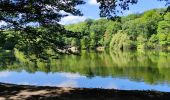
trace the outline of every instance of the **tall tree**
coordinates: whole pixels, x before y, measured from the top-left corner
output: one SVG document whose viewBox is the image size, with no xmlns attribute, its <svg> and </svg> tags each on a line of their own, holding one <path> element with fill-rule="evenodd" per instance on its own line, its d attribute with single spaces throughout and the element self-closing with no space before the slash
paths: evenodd
<svg viewBox="0 0 170 100">
<path fill-rule="evenodd" d="M 1 15 L 0 16 L 0 20 L 2 20 L 13 26 L 13 27 L 22 28 L 26 25 L 31 22 L 38 22 L 39 25 L 42 26 L 50 24 L 57 24 L 57 22 L 59 22 L 62 17 L 67 16 L 67 14 L 66 13 L 64 14 L 60 12 L 63 11 L 74 15 L 82 15 L 80 11 L 74 7 L 78 6 L 76 5 L 80 5 L 86 3 L 82 0 L 0 0 L 0 11 Z"/>
<path fill-rule="evenodd" d="M 159 22 L 157 31 L 158 31 L 157 37 L 158 35 L 159 43 L 163 46 L 167 46 L 168 45 L 169 47 L 170 43 L 170 13 L 168 13 L 164 16 L 164 20 Z"/>
</svg>

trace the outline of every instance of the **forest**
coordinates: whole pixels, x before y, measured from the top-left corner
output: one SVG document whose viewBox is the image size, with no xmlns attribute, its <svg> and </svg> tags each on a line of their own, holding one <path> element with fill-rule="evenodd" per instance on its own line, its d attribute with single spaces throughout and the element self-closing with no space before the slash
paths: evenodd
<svg viewBox="0 0 170 100">
<path fill-rule="evenodd" d="M 78 39 L 72 38 L 68 39 L 64 39 L 66 43 L 72 46 L 77 46 L 81 48 L 82 49 L 94 49 L 98 47 L 103 47 L 106 49 L 111 48 L 109 49 L 120 50 L 126 50 L 133 49 L 138 50 L 153 49 L 166 50 L 170 49 L 170 14 L 169 12 L 165 14 L 163 9 L 154 9 L 141 13 L 131 14 L 127 16 L 122 16 L 120 20 L 112 21 L 113 20 L 102 19 L 96 20 L 88 19 L 83 22 L 76 24 L 69 25 L 65 26 L 65 28 L 71 31 L 75 32 L 79 32 L 79 34 L 83 36 L 82 38 Z"/>
<path fill-rule="evenodd" d="M 140 13 L 131 14 L 127 16 L 123 16 L 118 19 L 114 20 L 109 20 L 105 18 L 103 18 L 96 20 L 91 19 L 87 19 L 83 22 L 77 23 L 75 24 L 65 25 L 64 28 L 69 31 L 70 36 L 61 36 L 58 34 L 62 34 L 57 31 L 55 35 L 57 36 L 52 38 L 54 39 L 48 40 L 59 45 L 63 45 L 69 47 L 75 47 L 79 49 L 80 50 L 102 50 L 102 51 L 107 49 L 114 50 L 146 50 L 150 49 L 161 50 L 170 50 L 170 12 L 165 13 L 165 9 L 155 9 Z M 0 31 L 2 35 L 0 35 L 0 49 L 11 50 L 15 48 L 16 48 L 24 52 L 34 50 L 33 46 L 38 46 L 38 49 L 39 48 L 43 47 L 49 49 L 43 44 L 47 42 L 42 40 L 41 41 L 41 37 L 50 37 L 49 33 L 53 31 L 54 34 L 55 32 L 55 27 L 51 28 L 35 27 L 27 30 L 25 34 L 23 32 L 17 31 L 10 29 Z M 30 39 L 33 43 L 38 43 L 36 44 L 32 44 L 31 48 L 28 47 L 28 42 L 26 41 L 29 41 L 29 45 L 31 45 Z M 34 34 L 36 36 L 41 33 L 43 33 L 43 36 L 41 36 L 34 38 Z M 32 36 L 29 38 L 25 39 L 24 40 L 23 35 L 27 35 L 27 37 Z M 32 33 L 29 33 L 30 29 Z M 74 37 L 71 36 L 74 35 Z M 54 45 L 49 45 L 52 46 Z"/>
</svg>

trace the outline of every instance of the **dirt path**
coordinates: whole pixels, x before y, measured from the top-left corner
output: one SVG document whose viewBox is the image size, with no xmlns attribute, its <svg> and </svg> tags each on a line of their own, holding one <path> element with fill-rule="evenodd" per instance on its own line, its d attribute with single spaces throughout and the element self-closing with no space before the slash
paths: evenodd
<svg viewBox="0 0 170 100">
<path fill-rule="evenodd" d="M 89 89 L 81 88 L 83 89 L 77 88 L 67 88 L 51 87 L 35 86 L 31 86 L 17 85 L 0 83 L 0 100 L 26 100 L 24 99 L 31 100 L 38 100 L 36 99 L 45 100 L 170 100 L 170 93 L 166 93 L 153 91 L 128 91 L 124 90 L 104 89 Z"/>
</svg>

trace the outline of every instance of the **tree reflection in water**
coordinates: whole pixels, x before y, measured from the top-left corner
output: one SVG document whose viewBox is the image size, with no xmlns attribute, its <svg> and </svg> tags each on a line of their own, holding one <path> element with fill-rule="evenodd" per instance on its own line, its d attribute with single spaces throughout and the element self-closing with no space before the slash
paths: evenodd
<svg viewBox="0 0 170 100">
<path fill-rule="evenodd" d="M 45 73 L 56 72 L 64 72 L 79 73 L 80 75 L 84 75 L 88 77 L 100 76 L 105 77 L 109 76 L 116 77 L 129 78 L 130 80 L 137 81 L 143 81 L 150 84 L 156 84 L 166 82 L 170 83 L 170 53 L 166 52 L 149 51 L 143 52 L 130 51 L 126 52 L 120 52 L 110 51 L 109 53 L 105 52 L 101 53 L 97 53 L 93 52 L 89 53 L 84 51 L 82 51 L 81 56 L 71 55 L 64 55 L 59 59 L 52 59 L 46 62 L 41 61 L 39 60 L 36 62 L 32 62 L 25 58 L 21 52 L 16 51 L 14 56 L 12 52 L 6 52 L 4 51 L 0 53 L 0 70 L 3 71 L 7 70 L 10 71 L 20 71 L 24 70 L 30 73 L 34 73 L 38 71 L 47 72 Z"/>
</svg>

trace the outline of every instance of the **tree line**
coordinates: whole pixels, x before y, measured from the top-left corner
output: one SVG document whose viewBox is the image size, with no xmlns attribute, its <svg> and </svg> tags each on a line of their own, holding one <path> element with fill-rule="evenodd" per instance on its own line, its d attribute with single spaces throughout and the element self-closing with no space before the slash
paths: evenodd
<svg viewBox="0 0 170 100">
<path fill-rule="evenodd" d="M 106 49 L 111 48 L 109 49 L 120 50 L 126 50 L 133 49 L 137 50 L 142 49 L 162 49 L 166 50 L 170 49 L 170 12 L 164 14 L 165 9 L 154 9 L 141 13 L 131 14 L 127 16 L 123 16 L 118 20 L 112 21 L 114 20 L 108 20 L 104 18 L 97 20 L 88 19 L 83 22 L 78 23 L 76 24 L 66 25 L 65 28 L 70 31 L 77 32 L 78 35 L 83 36 L 80 38 L 63 38 L 63 41 L 72 46 L 74 46 L 78 47 L 82 49 L 95 49 L 98 47 L 103 47 Z"/>
<path fill-rule="evenodd" d="M 103 45 L 104 40 L 106 45 L 110 45 L 110 37 L 109 37 L 112 33 L 105 34 L 105 30 L 101 28 L 95 29 L 95 27 L 99 27 L 98 22 L 94 21 L 88 30 L 90 30 L 87 35 L 91 34 L 90 40 L 89 40 L 88 36 L 84 36 L 84 39 L 76 39 L 81 37 L 76 34 L 72 33 L 68 31 L 59 23 L 63 17 L 70 15 L 81 16 L 83 15 L 81 11 L 76 7 L 82 5 L 86 3 L 86 0 L 0 0 L 0 20 L 1 21 L 7 24 L 0 27 L 0 39 L 2 39 L 1 47 L 4 48 L 10 49 L 14 47 L 18 49 L 28 55 L 34 54 L 39 57 L 45 55 L 46 49 L 51 49 L 56 52 L 55 54 L 59 52 L 58 50 L 63 50 L 67 45 L 65 40 L 63 37 L 67 38 L 71 37 L 75 37 L 75 42 L 71 42 L 74 44 L 78 43 L 81 45 L 85 44 L 89 41 L 91 41 L 90 47 L 95 47 L 99 45 Z M 129 10 L 129 7 L 133 4 L 137 4 L 139 0 L 96 0 L 99 5 L 100 17 L 105 17 L 113 20 L 120 19 L 119 14 L 126 10 Z M 170 12 L 170 5 L 169 0 L 154 0 L 157 1 L 164 1 L 166 4 L 166 12 Z M 96 32 L 100 31 L 102 33 L 96 37 Z M 99 39 L 102 34 L 106 35 L 103 39 Z M 163 40 L 160 44 L 166 45 Z M 121 30 L 123 30 L 123 26 L 121 21 Z M 8 30 L 14 35 L 9 35 Z M 135 41 L 135 37 L 133 37 L 131 41 Z M 138 20 L 131 23 L 136 24 Z M 126 45 L 132 44 L 128 41 L 128 44 L 123 44 Z M 153 26 L 150 31 L 154 30 Z M 35 28 L 33 24 L 37 24 Z M 168 23 L 166 22 L 162 22 L 163 24 Z M 95 30 L 91 28 L 93 26 Z M 83 46 L 88 46 L 87 44 Z M 124 48 L 126 47 L 118 46 Z M 132 43 L 133 45 L 136 43 Z M 164 37 L 163 35 L 160 36 Z M 96 25 L 93 24 L 96 23 Z M 144 23 L 143 22 L 142 27 Z M 78 47 L 84 47 L 80 46 Z M 108 28 L 108 27 L 103 25 Z M 68 40 L 70 39 L 65 39 Z M 133 48 L 135 47 L 130 47 Z"/>
<path fill-rule="evenodd" d="M 20 49 L 22 51 L 27 51 L 40 52 L 40 50 L 42 50 L 50 48 L 54 48 L 53 50 L 57 49 L 56 44 L 60 46 L 61 47 L 67 45 L 67 46 L 76 47 L 82 50 L 84 49 L 87 50 L 93 49 L 93 50 L 99 47 L 102 47 L 106 49 L 123 50 L 136 49 L 134 50 L 149 49 L 163 49 L 167 50 L 170 49 L 170 12 L 164 13 L 165 9 L 154 9 L 141 13 L 131 14 L 127 16 L 123 16 L 119 19 L 114 21 L 103 18 L 99 19 L 100 20 L 87 19 L 83 22 L 82 22 L 75 24 L 67 25 L 63 26 L 66 30 L 68 32 L 67 35 L 59 35 L 63 33 L 54 30 L 58 30 L 58 26 L 55 26 L 46 28 L 42 27 L 32 28 L 27 28 L 27 31 L 21 32 L 23 31 L 16 31 L 12 29 L 6 30 L 1 31 L 0 40 L 0 48 L 5 49 L 11 50 L 14 48 Z M 39 50 L 35 49 L 37 48 L 41 49 Z M 23 38 L 23 35 L 27 35 L 25 36 Z M 51 35 L 48 33 L 52 33 Z"/>
</svg>

